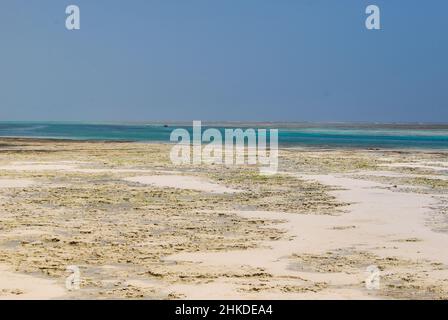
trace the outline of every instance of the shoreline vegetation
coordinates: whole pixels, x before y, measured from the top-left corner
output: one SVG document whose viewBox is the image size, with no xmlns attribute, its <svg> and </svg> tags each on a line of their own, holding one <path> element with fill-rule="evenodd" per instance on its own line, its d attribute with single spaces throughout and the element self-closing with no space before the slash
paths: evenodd
<svg viewBox="0 0 448 320">
<path fill-rule="evenodd" d="M 279 173 L 272 176 L 260 175 L 255 165 L 173 165 L 169 160 L 170 143 L 16 138 L 0 138 L 0 299 L 63 298 L 202 299 L 317 299 L 324 298 L 347 299 L 448 299 L 448 254 L 445 248 L 448 238 L 448 150 L 284 147 L 279 148 Z M 81 277 L 81 290 L 66 291 L 67 266 L 79 266 Z M 380 270 L 380 289 L 366 290 L 366 268 L 373 265 Z"/>
</svg>

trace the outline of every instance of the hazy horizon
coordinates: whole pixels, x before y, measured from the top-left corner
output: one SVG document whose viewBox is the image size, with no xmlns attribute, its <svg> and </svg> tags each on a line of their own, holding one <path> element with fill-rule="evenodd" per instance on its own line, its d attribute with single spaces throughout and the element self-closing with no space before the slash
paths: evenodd
<svg viewBox="0 0 448 320">
<path fill-rule="evenodd" d="M 429 129 L 433 128 L 448 129 L 448 122 L 380 122 L 358 121 L 261 121 L 211 120 L 191 119 L 193 120 L 130 120 L 126 121 L 114 120 L 53 120 L 0 120 L 0 124 L 63 124 L 108 125 L 158 125 L 156 126 L 168 125 L 191 126 L 193 121 L 201 121 L 203 126 L 217 126 L 229 124 L 248 125 L 254 124 L 259 125 L 277 125 L 278 128 L 287 127 L 301 129 L 299 128 L 314 127 L 319 128 L 329 126 L 345 128 L 356 127 L 363 127 L 394 128 L 401 129 L 399 128 Z"/>
</svg>

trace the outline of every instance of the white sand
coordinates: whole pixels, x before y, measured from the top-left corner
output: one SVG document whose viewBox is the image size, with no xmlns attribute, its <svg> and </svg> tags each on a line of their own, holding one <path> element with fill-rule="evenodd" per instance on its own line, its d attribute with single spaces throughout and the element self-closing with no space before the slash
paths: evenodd
<svg viewBox="0 0 448 320">
<path fill-rule="evenodd" d="M 27 299 L 27 300 L 46 299 L 62 299 L 67 293 L 67 291 L 62 283 L 60 285 L 55 281 L 24 274 L 13 272 L 8 268 L 0 265 L 0 300 Z"/>
<path fill-rule="evenodd" d="M 0 179 L 0 188 L 23 188 L 31 186 L 35 184 L 35 182 L 31 180 L 23 179 Z"/>
<path fill-rule="evenodd" d="M 39 236 L 45 234 L 44 230 L 28 228 L 24 229 L 15 229 L 7 232 L 1 231 L 0 236 L 2 238 L 10 237 L 8 238 L 17 238 Z"/>
<path fill-rule="evenodd" d="M 383 164 L 379 164 L 379 166 L 389 167 L 394 168 L 405 168 L 418 169 L 416 168 L 423 169 L 427 169 L 432 170 L 437 172 L 444 171 L 448 171 L 448 167 L 444 166 L 436 166 L 428 165 L 426 161 L 424 164 L 409 162 L 411 163 L 399 163 Z"/>
<path fill-rule="evenodd" d="M 248 218 L 284 220 L 279 226 L 287 231 L 293 239 L 261 242 L 261 248 L 242 251 L 183 253 L 171 256 L 166 260 L 183 261 L 191 261 L 219 269 L 226 267 L 237 270 L 243 266 L 262 268 L 277 277 L 284 276 L 286 282 L 292 285 L 305 285 L 311 282 L 328 282 L 332 287 L 321 291 L 293 292 L 278 294 L 267 291 L 252 293 L 238 291 L 238 286 L 230 280 L 222 278 L 210 283 L 193 285 L 177 283 L 170 286 L 170 290 L 183 294 L 190 299 L 236 299 L 241 298 L 274 299 L 319 299 L 323 298 L 346 299 L 364 299 L 377 298 L 375 292 L 367 291 L 361 284 L 365 277 L 365 270 L 360 269 L 358 273 L 322 273 L 293 270 L 289 257 L 293 254 L 323 254 L 328 251 L 344 248 L 356 251 L 371 252 L 381 257 L 399 257 L 415 261 L 426 260 L 448 264 L 448 252 L 445 247 L 448 242 L 448 235 L 432 231 L 426 224 L 432 206 L 437 205 L 437 200 L 429 195 L 393 191 L 385 188 L 390 185 L 353 178 L 348 175 L 296 175 L 302 178 L 345 189 L 333 192 L 339 200 L 352 203 L 343 214 L 337 216 L 319 215 L 304 215 L 256 211 L 239 211 L 234 213 Z M 27 275 L 19 274 L 0 266 L 0 298 L 34 299 L 63 297 L 66 292 L 64 287 L 56 282 Z M 212 193 L 226 193 L 241 192 L 199 177 L 175 174 L 167 175 L 150 175 L 126 178 L 126 181 L 163 187 L 194 190 Z M 17 163 L 0 169 L 25 171 L 60 170 L 83 172 L 141 172 L 133 169 L 101 169 L 79 168 L 77 163 Z M 0 183 L 0 187 L 28 186 L 33 181 L 4 179 Z M 431 278 L 448 279 L 448 272 L 442 269 L 439 274 L 431 273 Z M 402 241 L 406 239 L 419 239 L 417 241 Z M 385 171 L 377 175 L 388 175 Z M 152 170 L 140 170 L 146 173 Z M 362 175 L 369 172 L 358 172 Z M 389 176 L 401 176 L 393 174 Z"/>
<path fill-rule="evenodd" d="M 366 290 L 361 284 L 366 277 L 365 270 L 361 269 L 356 274 L 338 273 L 319 273 L 291 270 L 289 257 L 293 254 L 323 254 L 328 251 L 344 248 L 352 250 L 371 252 L 381 257 L 398 257 L 415 261 L 424 259 L 448 264 L 448 251 L 446 247 L 448 240 L 448 234 L 436 233 L 425 225 L 425 219 L 435 201 L 431 196 L 411 193 L 394 192 L 385 188 L 382 184 L 363 180 L 331 175 L 302 176 L 303 179 L 319 181 L 324 184 L 340 187 L 346 190 L 332 192 L 342 201 L 351 203 L 347 212 L 337 216 L 319 215 L 303 215 L 267 212 L 237 212 L 237 214 L 247 217 L 265 219 L 285 219 L 285 223 L 281 225 L 293 238 L 292 240 L 271 241 L 263 244 L 270 248 L 239 251 L 208 253 L 181 253 L 167 258 L 170 260 L 191 261 L 215 267 L 230 266 L 234 268 L 244 265 L 262 268 L 275 275 L 291 277 L 298 276 L 304 279 L 314 281 L 325 281 L 332 287 L 323 291 L 282 294 L 280 298 L 309 299 L 331 298 L 338 299 L 366 299 L 377 298 L 374 291 Z M 193 299 L 218 299 L 223 297 L 222 291 L 230 290 L 226 282 L 220 281 L 201 286 L 176 285 L 174 289 Z M 271 292 L 257 294 L 256 298 L 267 299 L 275 299 Z M 448 273 L 445 269 L 435 276 L 448 278 Z M 415 238 L 419 240 L 413 243 L 401 240 Z M 239 298 L 234 292 L 233 298 Z M 248 295 L 242 294 L 240 298 Z"/>
<path fill-rule="evenodd" d="M 387 171 L 361 171 L 357 173 L 354 174 L 358 174 L 364 176 L 389 177 L 387 178 L 423 178 L 427 179 L 444 180 L 448 180 L 448 175 L 437 175 L 419 174 L 403 173 L 399 172 Z"/>
<path fill-rule="evenodd" d="M 181 189 L 186 189 L 206 192 L 209 193 L 230 193 L 241 192 L 241 190 L 232 189 L 225 186 L 214 183 L 204 178 L 194 176 L 172 175 L 154 175 L 152 176 L 142 176 L 126 178 L 124 180 L 131 182 L 135 182 L 143 184 L 147 184 L 159 187 L 165 187 Z"/>
</svg>

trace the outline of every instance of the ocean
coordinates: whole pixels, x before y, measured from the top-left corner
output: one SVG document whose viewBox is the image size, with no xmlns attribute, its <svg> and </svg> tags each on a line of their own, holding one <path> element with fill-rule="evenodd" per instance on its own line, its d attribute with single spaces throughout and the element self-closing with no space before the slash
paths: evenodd
<svg viewBox="0 0 448 320">
<path fill-rule="evenodd" d="M 279 130 L 279 146 L 339 147 L 374 148 L 412 148 L 435 149 L 448 149 L 448 125 L 406 124 L 340 123 L 230 123 L 202 123 L 203 131 L 209 127 L 217 128 L 222 131 L 226 128 L 274 128 Z M 179 128 L 185 128 L 191 132 L 192 123 L 91 123 L 69 122 L 0 122 L 0 137 L 7 137 L 48 138 L 57 139 L 134 141 L 147 142 L 169 142 L 172 130 Z"/>
</svg>

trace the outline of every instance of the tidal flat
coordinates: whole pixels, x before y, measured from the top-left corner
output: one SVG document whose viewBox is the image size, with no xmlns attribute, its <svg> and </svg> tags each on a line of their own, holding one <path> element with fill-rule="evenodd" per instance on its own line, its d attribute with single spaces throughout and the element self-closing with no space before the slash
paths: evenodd
<svg viewBox="0 0 448 320">
<path fill-rule="evenodd" d="M 158 143 L 106 142 L 1 138 L 0 143 L 0 285 L 0 298 L 32 299 L 37 298 L 60 299 L 219 299 L 321 299 L 382 299 L 448 299 L 448 211 L 448 152 L 435 150 L 395 150 L 284 148 L 279 149 L 279 172 L 274 175 L 261 175 L 256 165 L 225 166 L 221 165 L 172 165 L 169 156 L 171 145 Z M 80 267 L 80 290 L 67 290 L 65 282 L 69 274 L 67 266 Z M 368 266 L 378 267 L 380 280 L 378 288 L 367 289 Z"/>
</svg>

